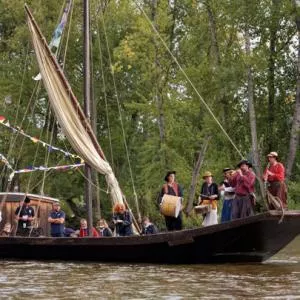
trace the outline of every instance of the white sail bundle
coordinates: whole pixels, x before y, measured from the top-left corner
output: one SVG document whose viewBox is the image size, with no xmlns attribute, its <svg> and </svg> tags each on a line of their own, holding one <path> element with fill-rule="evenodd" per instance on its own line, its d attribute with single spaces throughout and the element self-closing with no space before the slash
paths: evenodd
<svg viewBox="0 0 300 300">
<path fill-rule="evenodd" d="M 34 22 L 33 18 L 27 7 L 26 8 L 28 15 L 28 24 L 32 36 L 33 44 L 43 82 L 48 94 L 51 106 L 64 133 L 73 148 L 83 159 L 86 162 L 97 171 L 105 176 L 108 185 L 108 189 L 113 203 L 123 203 L 123 199 L 121 190 L 110 165 L 105 159 L 101 157 L 101 149 L 97 142 L 90 126 L 82 111 L 78 102 L 65 78 L 61 69 L 55 58 L 52 54 L 44 38 Z"/>
</svg>

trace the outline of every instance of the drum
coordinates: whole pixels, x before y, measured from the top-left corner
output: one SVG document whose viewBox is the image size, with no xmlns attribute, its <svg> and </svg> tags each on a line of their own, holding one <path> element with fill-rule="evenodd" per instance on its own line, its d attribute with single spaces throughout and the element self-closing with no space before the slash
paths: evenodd
<svg viewBox="0 0 300 300">
<path fill-rule="evenodd" d="M 194 207 L 195 213 L 200 214 L 205 214 L 211 211 L 211 205 L 199 205 Z"/>
<path fill-rule="evenodd" d="M 177 218 L 181 209 L 181 197 L 174 196 L 166 194 L 164 194 L 160 205 L 160 209 L 161 213 L 165 216 L 169 216 Z"/>
</svg>

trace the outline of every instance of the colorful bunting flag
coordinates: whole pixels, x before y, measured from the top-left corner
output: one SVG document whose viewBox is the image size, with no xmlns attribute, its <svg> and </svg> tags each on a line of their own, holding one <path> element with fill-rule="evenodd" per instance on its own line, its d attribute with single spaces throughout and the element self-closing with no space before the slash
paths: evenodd
<svg viewBox="0 0 300 300">
<path fill-rule="evenodd" d="M 0 116 L 0 124 L 10 129 L 15 133 L 17 132 L 23 136 L 28 138 L 34 143 L 41 143 L 43 147 L 47 148 L 49 152 L 56 151 L 58 151 L 64 154 L 66 157 L 70 157 L 76 159 L 80 159 L 81 163 L 83 163 L 83 159 L 79 156 L 74 154 L 69 153 L 69 152 L 59 148 L 46 143 L 47 142 L 42 141 L 35 137 L 33 137 L 25 133 L 21 128 L 17 126 L 15 127 L 11 126 L 9 122 L 4 116 Z"/>
</svg>

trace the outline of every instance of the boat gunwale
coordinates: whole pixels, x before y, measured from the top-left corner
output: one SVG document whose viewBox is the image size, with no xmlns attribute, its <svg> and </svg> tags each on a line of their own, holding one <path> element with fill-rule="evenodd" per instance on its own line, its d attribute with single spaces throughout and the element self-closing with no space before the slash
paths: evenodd
<svg viewBox="0 0 300 300">
<path fill-rule="evenodd" d="M 98 238 L 92 237 L 77 238 L 67 237 L 60 238 L 52 237 L 0 237 L 0 245 L 11 243 L 22 244 L 49 245 L 53 244 L 58 245 L 87 245 L 95 246 L 99 245 L 103 246 L 120 245 L 135 245 L 179 242 L 179 244 L 193 242 L 194 238 L 219 232 L 224 230 L 233 229 L 242 226 L 263 221 L 269 219 L 276 219 L 280 220 L 282 213 L 277 211 L 269 211 L 257 215 L 224 223 L 214 225 L 205 227 L 201 227 L 190 229 L 185 229 L 180 231 L 166 232 L 161 232 L 156 234 L 148 235 L 120 237 L 102 237 Z M 300 211 L 285 211 L 285 217 L 300 218 Z"/>
</svg>

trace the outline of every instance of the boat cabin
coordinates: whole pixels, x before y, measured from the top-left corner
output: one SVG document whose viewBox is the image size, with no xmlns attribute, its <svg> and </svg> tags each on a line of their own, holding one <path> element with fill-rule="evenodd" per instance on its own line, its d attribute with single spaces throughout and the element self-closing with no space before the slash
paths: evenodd
<svg viewBox="0 0 300 300">
<path fill-rule="evenodd" d="M 37 235 L 50 236 L 50 225 L 48 222 L 48 217 L 49 213 L 52 209 L 52 204 L 55 202 L 59 202 L 59 200 L 54 198 L 34 194 L 16 193 L 0 193 L 0 200 L 1 216 L 2 220 L 0 223 L 0 233 L 4 229 L 10 229 L 12 234 L 16 228 L 17 223 L 15 219 L 15 212 L 21 201 L 27 196 L 30 200 L 30 206 L 32 206 L 35 212 L 36 220 L 32 223 L 33 229 L 33 236 Z"/>
</svg>

